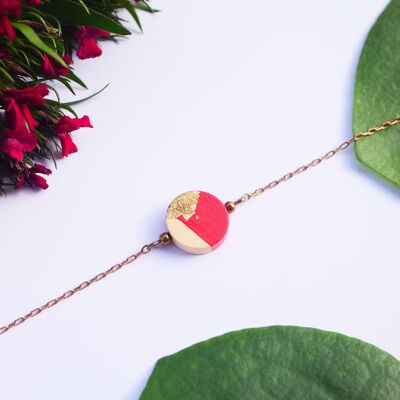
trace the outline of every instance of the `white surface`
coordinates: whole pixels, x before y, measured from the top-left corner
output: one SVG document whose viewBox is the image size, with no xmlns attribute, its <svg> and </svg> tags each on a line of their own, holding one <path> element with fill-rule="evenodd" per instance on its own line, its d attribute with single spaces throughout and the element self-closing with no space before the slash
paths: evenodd
<svg viewBox="0 0 400 400">
<path fill-rule="evenodd" d="M 49 180 L 52 187 L 46 192 L 20 191 L 0 200 L 1 242 L 0 319 L 4 324 L 115 263 L 153 239 L 164 230 L 164 212 L 171 198 L 189 189 L 204 189 L 227 201 L 315 158 L 351 135 L 352 88 L 357 59 L 367 31 L 388 1 L 380 0 L 277 2 L 253 1 L 250 6 L 238 1 L 194 2 L 182 1 L 153 3 L 164 10 L 159 15 L 143 17 L 145 32 L 119 44 L 105 44 L 103 58 L 77 64 L 77 72 L 95 91 L 111 80 L 111 86 L 101 95 L 77 108 L 80 113 L 90 115 L 95 128 L 74 134 L 80 153 L 59 162 L 59 168 Z M 351 150 L 242 207 L 232 217 L 228 240 L 219 250 L 209 255 L 194 257 L 171 248 L 158 251 L 0 338 L 0 398 L 10 400 L 137 399 L 157 359 L 201 340 L 241 328 L 285 324 L 315 327 L 340 332 L 368 341 L 400 357 L 398 306 L 399 295 L 398 228 L 400 224 L 399 192 L 366 172 L 355 160 Z"/>
</svg>

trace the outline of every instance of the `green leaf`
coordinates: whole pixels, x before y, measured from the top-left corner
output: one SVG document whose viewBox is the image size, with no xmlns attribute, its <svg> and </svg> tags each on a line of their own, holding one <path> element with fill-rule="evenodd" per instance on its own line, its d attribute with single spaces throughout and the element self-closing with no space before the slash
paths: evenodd
<svg viewBox="0 0 400 400">
<path fill-rule="evenodd" d="M 142 400 L 285 400 L 397 400 L 400 396 L 400 363 L 395 358 L 373 346 L 343 335 L 308 328 L 276 327 L 251 329 L 231 333 L 197 344 L 173 355 L 159 360 L 140 398 Z"/>
<path fill-rule="evenodd" d="M 61 103 L 61 102 L 49 99 L 44 100 L 47 104 L 55 107 L 62 108 L 70 112 L 73 116 L 77 118 L 78 116 L 74 110 L 66 103 Z"/>
<path fill-rule="evenodd" d="M 60 103 L 61 103 L 61 98 L 58 92 L 54 87 L 47 83 L 47 85 L 48 89 L 54 92 L 57 98 L 57 102 Z"/>
<path fill-rule="evenodd" d="M 354 134 L 368 129 L 400 115 L 400 53 L 398 49 L 400 45 L 400 0 L 392 0 L 371 30 L 365 43 L 360 59 L 357 72 L 354 98 L 353 121 L 353 128 Z M 358 141 L 355 146 L 355 151 L 357 159 L 366 166 L 393 183 L 400 186 L 400 126 L 396 126 L 371 137 Z"/>
<path fill-rule="evenodd" d="M 121 35 L 128 35 L 131 33 L 117 21 L 92 9 L 89 9 L 81 4 L 71 0 L 58 0 L 42 5 L 41 7 L 44 11 L 52 14 L 60 21 L 62 25 L 85 25 L 98 28 L 109 32 Z"/>
<path fill-rule="evenodd" d="M 66 103 L 65 104 L 69 106 L 74 105 L 76 105 L 87 100 L 96 96 L 105 90 L 110 84 L 111 83 L 107 83 L 103 88 L 92 94 L 84 98 L 73 101 Z"/>
<path fill-rule="evenodd" d="M 127 3 L 126 8 L 131 15 L 134 20 L 140 29 L 142 31 L 143 31 L 141 23 L 135 7 L 130 3 Z"/>
<path fill-rule="evenodd" d="M 8 81 L 13 82 L 14 82 L 14 78 L 8 73 L 7 69 L 2 67 L 1 65 L 0 68 L 0 74 L 2 74 Z"/>
<path fill-rule="evenodd" d="M 87 89 L 87 87 L 83 81 L 77 76 L 72 72 L 69 73 L 69 74 L 65 76 L 67 78 L 72 81 L 73 81 L 78 84 L 82 87 Z"/>
<path fill-rule="evenodd" d="M 14 28 L 21 32 L 34 46 L 43 51 L 58 61 L 62 65 L 65 67 L 68 67 L 63 60 L 57 53 L 57 52 L 43 42 L 41 39 L 31 27 L 23 23 L 19 22 L 13 22 L 12 24 Z"/>
<path fill-rule="evenodd" d="M 88 8 L 83 0 L 78 0 L 78 1 L 86 11 L 89 15 L 90 13 L 90 12 L 89 8 Z"/>
<path fill-rule="evenodd" d="M 141 1 L 137 3 L 138 2 L 134 2 L 133 4 L 133 7 L 149 13 L 155 13 L 160 11 L 155 9 L 154 9 L 144 0 Z"/>
<path fill-rule="evenodd" d="M 75 95 L 75 92 L 72 87 L 68 80 L 68 79 L 60 76 L 55 79 L 57 80 L 63 84 L 71 93 Z"/>
</svg>

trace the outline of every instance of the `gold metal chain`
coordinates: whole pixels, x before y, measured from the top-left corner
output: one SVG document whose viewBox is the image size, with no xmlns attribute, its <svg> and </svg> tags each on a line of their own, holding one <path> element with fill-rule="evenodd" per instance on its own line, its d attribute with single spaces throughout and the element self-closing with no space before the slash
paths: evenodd
<svg viewBox="0 0 400 400">
<path fill-rule="evenodd" d="M 135 261 L 141 256 L 147 254 L 154 249 L 161 245 L 165 245 L 171 243 L 171 238 L 170 233 L 166 232 L 161 234 L 159 239 L 143 246 L 140 251 L 126 258 L 125 260 L 98 274 L 92 278 L 83 282 L 74 288 L 51 300 L 43 305 L 16 319 L 12 322 L 0 328 L 0 335 L 4 334 L 13 328 L 38 315 L 42 312 L 52 307 L 69 298 L 75 294 L 102 280 L 108 276 L 116 272 Z M 346 141 L 336 148 L 328 152 L 323 156 L 315 159 L 309 163 L 302 166 L 293 171 L 286 174 L 280 178 L 273 181 L 251 192 L 243 194 L 239 199 L 226 203 L 227 210 L 231 212 L 235 209 L 236 205 L 246 202 L 253 198 L 258 196 L 269 190 L 274 188 L 281 183 L 289 180 L 295 176 L 300 174 L 318 165 L 323 161 L 329 159 L 338 153 L 346 149 L 352 144 L 362 139 L 373 135 L 400 123 L 400 116 L 371 129 L 367 131 L 359 133 L 349 140 Z"/>
<path fill-rule="evenodd" d="M 284 175 L 280 178 L 272 181 L 265 185 L 251 192 L 246 193 L 236 200 L 231 202 L 226 203 L 228 210 L 231 209 L 232 212 L 236 205 L 246 202 L 260 195 L 269 190 L 273 189 L 281 183 L 289 180 L 296 176 L 301 174 L 313 167 L 318 166 L 321 162 L 331 158 L 338 153 L 348 148 L 352 144 L 366 137 L 372 136 L 388 128 L 400 123 L 400 117 L 396 118 L 370 129 L 368 131 L 359 133 L 336 148 L 328 152 L 323 156 L 315 159 L 307 164 L 303 165 L 295 170 Z"/>
<path fill-rule="evenodd" d="M 135 261 L 141 256 L 147 254 L 158 246 L 170 243 L 171 238 L 168 232 L 161 234 L 159 239 L 151 243 L 145 245 L 136 253 L 131 255 L 121 262 L 113 266 L 107 270 L 98 274 L 92 278 L 83 282 L 74 288 L 51 300 L 39 307 L 34 309 L 25 315 L 18 318 L 12 322 L 0 328 L 0 335 L 1 335 L 18 326 L 30 319 L 36 316 L 45 310 L 53 307 L 59 303 L 69 298 L 75 294 L 102 280 L 108 276 L 116 272 Z"/>
</svg>

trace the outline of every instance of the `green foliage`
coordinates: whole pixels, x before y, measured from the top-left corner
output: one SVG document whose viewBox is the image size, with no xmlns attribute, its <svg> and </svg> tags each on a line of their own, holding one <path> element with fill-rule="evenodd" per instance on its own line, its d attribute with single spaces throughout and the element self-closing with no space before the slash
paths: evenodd
<svg viewBox="0 0 400 400">
<path fill-rule="evenodd" d="M 195 345 L 177 353 L 159 360 L 140 398 L 142 400 L 242 400 L 247 399 L 258 400 L 398 400 L 400 396 L 400 362 L 388 354 L 371 345 L 343 335 L 308 328 L 290 327 L 270 327 L 233 332 Z"/>
<path fill-rule="evenodd" d="M 67 56 L 73 57 L 79 43 L 79 35 L 75 34 L 84 26 L 97 28 L 113 34 L 109 36 L 102 36 L 102 40 L 115 40 L 120 35 L 129 35 L 130 33 L 119 17 L 119 10 L 126 9 L 131 15 L 136 23 L 141 28 L 138 11 L 154 12 L 147 2 L 131 0 L 42 0 L 40 6 L 36 7 L 27 5 L 21 1 L 23 14 L 17 18 L 12 14 L 7 14 L 16 33 L 13 42 L 5 35 L 0 35 L 0 144 L 3 136 L 2 131 L 8 128 L 4 115 L 6 104 L 3 100 L 6 89 L 22 89 L 44 82 L 56 94 L 58 101 L 46 100 L 46 107 L 39 109 L 33 107 L 31 111 L 32 115 L 39 123 L 34 132 L 38 138 L 39 144 L 34 150 L 25 154 L 22 162 L 16 160 L 0 151 L 0 192 L 8 186 L 14 186 L 17 182 L 18 171 L 24 171 L 36 161 L 44 158 L 55 159 L 55 153 L 60 147 L 58 138 L 54 131 L 55 124 L 66 112 L 77 116 L 71 106 L 74 102 L 69 105 L 63 103 L 51 81 L 59 81 L 73 93 L 73 83 L 78 84 L 82 87 L 86 87 L 70 65 L 70 73 L 50 77 L 45 75 L 43 69 L 44 53 L 50 57 L 52 63 L 57 62 L 60 67 L 67 65 L 63 58 Z"/>
<path fill-rule="evenodd" d="M 354 134 L 363 131 L 400 115 L 400 54 L 398 50 L 400 42 L 400 0 L 392 0 L 389 5 L 374 25 L 368 36 L 359 62 L 356 80 L 354 99 L 353 122 Z M 355 148 L 357 158 L 363 164 L 396 185 L 400 187 L 400 126 L 396 126 L 383 133 L 357 142 Z"/>
<path fill-rule="evenodd" d="M 72 0 L 57 0 L 57 2 L 49 3 L 43 7 L 44 11 L 55 16 L 61 24 L 65 26 L 84 25 L 94 27 L 113 33 L 120 35 L 128 35 L 131 33 L 114 18 L 105 15 L 89 7 L 82 2 L 76 2 Z"/>
<path fill-rule="evenodd" d="M 35 30 L 28 25 L 24 23 L 20 22 L 13 22 L 13 27 L 22 33 L 29 42 L 38 49 L 43 51 L 56 60 L 65 67 L 68 67 L 63 60 L 57 52 L 56 46 L 52 47 L 46 44 L 35 31 Z"/>
</svg>

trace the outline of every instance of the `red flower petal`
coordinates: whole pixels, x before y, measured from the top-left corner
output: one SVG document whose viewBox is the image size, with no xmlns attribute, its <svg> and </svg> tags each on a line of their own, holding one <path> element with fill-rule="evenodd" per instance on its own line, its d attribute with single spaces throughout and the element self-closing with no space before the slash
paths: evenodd
<svg viewBox="0 0 400 400">
<path fill-rule="evenodd" d="M 0 12 L 0 35 L 5 36 L 6 36 L 12 41 L 14 41 L 15 37 L 15 33 L 14 29 L 11 24 L 9 19 L 8 18 L 4 13 Z"/>
<path fill-rule="evenodd" d="M 45 165 L 35 163 L 30 169 L 30 172 L 33 173 L 37 173 L 41 174 L 50 175 L 52 174 L 52 171 L 44 166 Z"/>
<path fill-rule="evenodd" d="M 6 105 L 5 119 L 9 127 L 13 130 L 18 130 L 26 128 L 25 120 L 20 107 L 19 107 L 17 103 L 14 99 L 5 97 L 3 101 L 7 104 Z"/>
<path fill-rule="evenodd" d="M 24 154 L 22 150 L 22 147 L 20 143 L 17 139 L 9 138 L 4 140 L 1 146 L 1 149 L 4 153 L 9 155 L 10 157 L 15 159 L 19 161 L 22 161 Z"/>
<path fill-rule="evenodd" d="M 78 29 L 74 27 L 70 29 L 71 34 L 76 38 L 80 39 L 81 38 L 84 36 L 85 36 L 87 30 L 86 27 L 87 26 L 81 25 L 79 29 Z"/>
<path fill-rule="evenodd" d="M 34 173 L 29 176 L 29 183 L 33 186 L 38 187 L 45 190 L 46 189 L 49 187 L 47 183 L 46 179 L 41 176 Z"/>
<path fill-rule="evenodd" d="M 31 113 L 29 108 L 26 104 L 22 104 L 21 106 L 21 110 L 24 118 L 29 129 L 29 130 L 34 131 L 37 126 L 38 126 L 38 122 L 34 119 Z"/>
<path fill-rule="evenodd" d="M 67 75 L 70 73 L 70 69 L 65 67 L 59 63 L 59 62 L 51 58 L 46 54 L 43 54 L 42 70 L 46 76 L 51 77 L 62 76 Z M 68 55 L 64 55 L 63 59 L 64 61 L 67 65 L 71 64 L 72 60 L 70 56 Z"/>
<path fill-rule="evenodd" d="M 17 181 L 15 184 L 15 189 L 17 189 L 21 187 L 25 182 L 25 177 L 23 176 L 21 176 Z"/>
<path fill-rule="evenodd" d="M 24 152 L 29 152 L 34 150 L 37 145 L 38 140 L 36 136 L 25 129 L 18 130 L 4 130 L 3 133 L 4 138 L 2 140 L 0 144 L 0 148 L 4 153 L 17 160 L 20 161 L 23 159 Z"/>
<path fill-rule="evenodd" d="M 48 95 L 49 93 L 48 89 L 46 84 L 39 84 L 36 86 L 28 87 L 24 89 L 8 89 L 5 93 L 7 97 L 15 99 L 19 103 L 24 103 L 28 105 L 34 106 L 38 106 L 40 107 L 45 105 L 44 101 L 44 97 Z"/>
<path fill-rule="evenodd" d="M 91 128 L 93 127 L 90 122 L 89 117 L 85 115 L 81 118 L 71 118 L 68 116 L 64 116 L 60 119 L 55 127 L 55 130 L 58 135 L 69 133 L 83 127 L 87 127 Z"/>
<path fill-rule="evenodd" d="M 93 27 L 86 27 L 86 35 L 87 37 L 91 37 L 93 38 L 106 36 L 110 35 L 110 32 L 100 29 Z"/>
<path fill-rule="evenodd" d="M 0 12 L 4 13 L 7 12 L 13 16 L 15 17 L 19 17 L 20 16 L 22 11 L 21 8 L 20 0 L 1 0 L 0 3 Z"/>
<path fill-rule="evenodd" d="M 43 54 L 43 60 L 41 68 L 45 75 L 49 76 L 51 77 L 56 76 L 55 70 L 54 69 L 47 54 Z"/>
<path fill-rule="evenodd" d="M 13 99 L 5 98 L 5 103 L 7 104 L 5 116 L 5 120 L 12 130 L 26 130 L 27 127 L 32 131 L 37 127 L 38 123 L 33 117 L 28 106 L 24 103 L 20 105 Z"/>
<path fill-rule="evenodd" d="M 62 149 L 62 153 L 63 157 L 67 157 L 69 154 L 74 153 L 78 151 L 77 147 L 70 136 L 68 135 L 70 134 L 60 134 L 59 137 L 61 143 Z"/>
<path fill-rule="evenodd" d="M 78 58 L 83 59 L 93 58 L 98 57 L 102 54 L 102 50 L 101 49 L 97 44 L 96 40 L 94 38 L 90 37 L 83 36 L 81 39 L 77 52 L 77 54 Z"/>
</svg>

